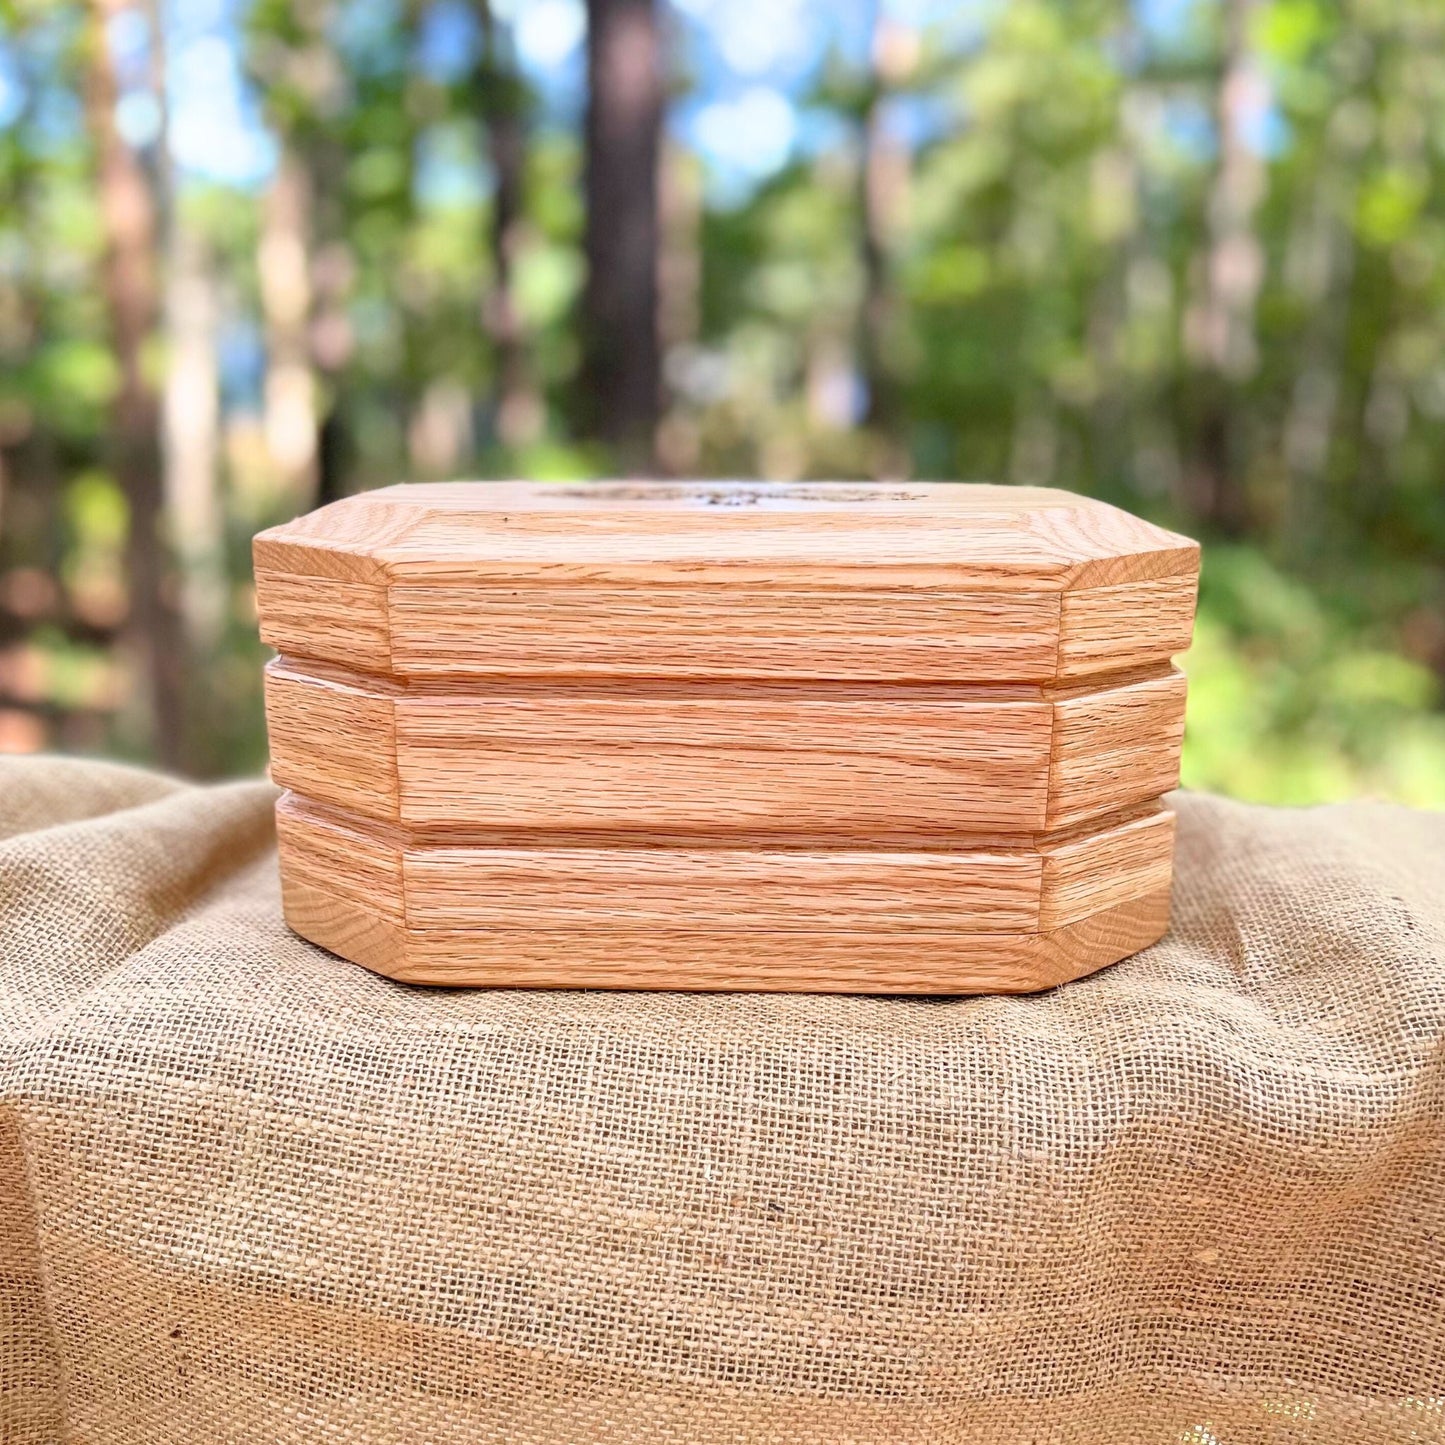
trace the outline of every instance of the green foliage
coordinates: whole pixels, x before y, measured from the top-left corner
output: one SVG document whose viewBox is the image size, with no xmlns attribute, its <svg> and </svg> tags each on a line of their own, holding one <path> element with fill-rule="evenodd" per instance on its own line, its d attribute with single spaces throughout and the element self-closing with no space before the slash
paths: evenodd
<svg viewBox="0 0 1445 1445">
<path fill-rule="evenodd" d="M 1227 0 L 1195 0 L 1165 35 L 1126 0 L 1013 0 L 920 34 L 913 60 L 885 73 L 831 53 L 801 104 L 822 136 L 746 196 L 686 201 L 697 158 L 669 159 L 668 273 L 688 294 L 668 302 L 667 464 L 697 474 L 872 476 L 903 464 L 914 476 L 1060 485 L 1103 497 L 1203 537 L 1205 548 L 1184 780 L 1243 797 L 1293 803 L 1368 794 L 1445 807 L 1445 10 L 1434 0 L 1261 0 L 1249 8 L 1244 57 L 1228 54 Z M 505 42 L 437 77 L 416 64 L 423 3 L 254 0 L 245 8 L 244 59 L 279 147 L 307 176 L 309 320 L 317 394 L 349 489 L 447 473 L 569 479 L 614 469 L 617 460 L 576 429 L 577 307 L 584 280 L 582 137 L 508 67 Z M 113 477 L 107 418 L 120 381 L 97 271 L 104 243 L 83 108 L 84 7 L 0 5 L 0 41 L 27 81 L 24 109 L 0 134 L 0 615 L 51 691 L 38 705 L 65 746 L 126 747 L 123 725 L 74 722 L 103 708 L 129 513 Z M 216 771 L 255 767 L 264 756 L 247 566 L 249 532 L 310 502 L 282 476 L 262 437 L 268 329 L 262 275 L 264 193 L 186 178 L 174 200 L 181 227 L 204 242 L 223 348 L 226 617 L 197 680 Z M 509 435 L 497 414 L 503 363 L 488 320 L 499 268 L 493 242 L 497 183 L 484 114 L 519 118 L 527 141 L 511 283 L 540 424 Z M 881 284 L 864 251 L 862 148 L 870 115 L 894 135 L 905 112 L 924 115 L 881 224 Z M 1221 167 L 1226 71 L 1247 60 L 1231 95 L 1265 97 L 1243 120 L 1233 176 Z M 1247 345 L 1229 360 L 1210 336 L 1226 292 Z M 874 303 L 889 319 L 873 362 L 864 311 Z"/>
<path fill-rule="evenodd" d="M 1394 798 L 1422 806 L 1445 807 L 1445 718 L 1439 713 L 1441 683 L 1433 671 L 1389 648 L 1388 639 L 1332 613 L 1314 590 L 1278 570 L 1256 549 L 1220 546 L 1210 549 L 1203 576 L 1194 647 L 1183 661 L 1191 687 L 1184 767 L 1184 784 L 1258 801 L 1303 803 L 1362 796 Z"/>
</svg>

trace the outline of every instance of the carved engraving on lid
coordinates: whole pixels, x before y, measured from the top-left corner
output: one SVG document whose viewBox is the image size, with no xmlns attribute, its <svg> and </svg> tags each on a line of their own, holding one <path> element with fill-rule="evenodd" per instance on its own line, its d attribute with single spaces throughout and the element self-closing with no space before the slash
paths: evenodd
<svg viewBox="0 0 1445 1445">
<path fill-rule="evenodd" d="M 869 504 L 928 501 L 930 495 L 924 491 L 838 486 L 827 488 L 796 485 L 784 487 L 735 483 L 683 485 L 643 483 L 559 488 L 557 495 L 587 503 L 632 502 L 686 502 L 712 507 L 737 507 L 788 504 Z"/>
</svg>

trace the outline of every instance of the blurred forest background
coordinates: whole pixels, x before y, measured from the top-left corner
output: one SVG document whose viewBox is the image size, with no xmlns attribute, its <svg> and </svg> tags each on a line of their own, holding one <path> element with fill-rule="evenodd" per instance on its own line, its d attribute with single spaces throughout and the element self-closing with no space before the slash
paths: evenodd
<svg viewBox="0 0 1445 1445">
<path fill-rule="evenodd" d="M 1445 5 L 1428 0 L 252 0 L 0 0 L 0 748 L 103 751 L 209 774 L 254 770 L 265 760 L 248 540 L 255 530 L 344 493 L 403 479 L 607 474 L 961 478 L 1056 484 L 1113 500 L 1207 541 L 1191 690 L 1185 782 L 1251 798 L 1296 802 L 1365 794 L 1445 806 Z"/>
</svg>

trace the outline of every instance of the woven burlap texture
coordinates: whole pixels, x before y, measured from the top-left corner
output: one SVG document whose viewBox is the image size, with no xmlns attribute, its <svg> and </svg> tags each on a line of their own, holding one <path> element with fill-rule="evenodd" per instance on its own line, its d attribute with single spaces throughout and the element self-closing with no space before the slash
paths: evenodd
<svg viewBox="0 0 1445 1445">
<path fill-rule="evenodd" d="M 1445 819 L 1377 806 L 1288 813 L 1181 795 L 1174 926 L 1165 942 L 1097 976 L 1038 997 L 963 999 L 418 990 L 375 977 L 290 936 L 281 919 L 266 784 L 200 788 L 99 763 L 0 759 L 0 1440 L 165 1445 L 175 1442 L 625 1442 L 933 1445 L 937 1442 L 1353 1442 L 1445 1439 Z"/>
</svg>

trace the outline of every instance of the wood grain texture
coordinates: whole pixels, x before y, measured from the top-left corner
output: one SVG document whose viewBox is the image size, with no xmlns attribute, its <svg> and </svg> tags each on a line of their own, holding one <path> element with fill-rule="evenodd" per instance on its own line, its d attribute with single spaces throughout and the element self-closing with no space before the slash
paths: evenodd
<svg viewBox="0 0 1445 1445">
<path fill-rule="evenodd" d="M 1047 688 L 1002 695 L 888 692 L 779 693 L 758 689 L 673 692 L 665 689 L 522 692 L 501 686 L 470 694 L 432 696 L 284 664 L 268 670 L 266 696 L 275 780 L 325 802 L 424 828 L 615 829 L 652 831 L 978 834 L 1063 827 L 1160 795 L 1177 784 L 1186 688 L 1180 672 L 1056 696 Z"/>
<path fill-rule="evenodd" d="M 1169 893 L 1164 889 L 1046 933 L 959 934 L 657 930 L 547 933 L 532 928 L 432 933 L 392 924 L 362 906 L 304 882 L 284 880 L 282 906 L 292 929 L 332 952 L 403 982 L 461 987 L 588 988 L 648 990 L 957 994 L 1036 992 L 1081 977 L 1159 940 L 1168 927 Z"/>
<path fill-rule="evenodd" d="M 916 828 L 1038 827 L 1045 816 L 1051 721 L 1041 702 L 917 702 L 895 699 L 780 699 L 764 695 L 641 698 L 596 694 L 564 697 L 401 698 L 395 703 L 402 818 L 411 823 L 538 827 L 619 827 L 719 831 L 774 825 L 832 832 L 894 826 L 906 818 Z"/>
<path fill-rule="evenodd" d="M 513 482 L 404 486 L 369 492 L 257 535 L 253 551 L 258 569 L 367 581 L 386 576 L 394 585 L 544 581 L 597 585 L 609 583 L 806 585 L 812 587 L 1043 590 L 1096 587 L 1197 571 L 1197 544 L 1101 502 L 1049 489 L 940 484 L 728 483 L 533 484 Z"/>
<path fill-rule="evenodd" d="M 394 588 L 391 597 L 392 667 L 398 676 L 466 678 L 491 674 L 577 676 L 620 674 L 684 677 L 949 681 L 977 677 L 1043 682 L 1055 676 L 1059 633 L 1059 594 L 1048 592 L 983 592 L 838 589 L 806 591 L 739 585 L 729 589 L 725 607 L 703 587 L 531 584 L 504 587 L 419 585 Z"/>
<path fill-rule="evenodd" d="M 396 727 L 393 696 L 272 664 L 265 674 L 265 705 L 273 779 L 286 788 L 376 817 L 396 818 L 399 804 Z"/>
<path fill-rule="evenodd" d="M 303 874 L 282 871 L 282 912 L 291 930 L 344 959 L 392 977 L 402 978 L 408 965 L 409 937 L 406 927 L 342 892 L 319 886 Z"/>
<path fill-rule="evenodd" d="M 1184 676 L 1176 669 L 1161 677 L 1081 693 L 1057 700 L 1050 770 L 1047 827 L 1062 828 L 1167 792 L 1178 785 L 1187 687 Z"/>
<path fill-rule="evenodd" d="M 1090 939 L 1091 957 L 1120 937 L 1115 927 L 1168 889 L 1174 815 L 1161 809 L 1088 834 L 998 850 L 914 852 L 647 848 L 424 846 L 398 844 L 405 834 L 357 817 L 339 817 L 287 793 L 277 805 L 289 918 L 297 931 L 338 953 L 400 977 L 470 986 L 541 986 L 549 958 L 555 973 L 572 967 L 605 971 L 614 987 L 654 987 L 664 956 L 689 977 L 700 959 L 736 971 L 750 949 L 762 974 L 784 978 L 815 945 L 835 977 L 907 964 L 916 983 L 948 976 L 948 991 L 982 990 L 986 957 L 1024 988 L 1024 969 L 1051 967 L 1052 953 Z M 627 950 L 638 960 L 640 982 L 625 982 Z M 723 987 L 708 971 L 680 987 Z M 1048 987 L 1055 973 L 1045 971 L 1032 986 Z M 515 975 L 505 961 L 515 954 L 521 971 Z"/>
<path fill-rule="evenodd" d="M 399 924 L 405 920 L 406 904 L 402 840 L 355 818 L 345 820 L 318 810 L 288 791 L 277 801 L 276 820 L 280 861 L 284 877 L 333 893 L 341 899 L 363 906 L 388 922 Z"/>
<path fill-rule="evenodd" d="M 877 931 L 1036 930 L 1044 859 L 1038 849 L 929 851 L 581 846 L 422 845 L 407 841 L 406 832 L 321 809 L 288 792 L 276 808 L 284 864 L 290 874 L 425 930 L 536 928 L 543 931 L 669 929 L 685 918 L 695 929 L 783 931 L 854 928 Z"/>
<path fill-rule="evenodd" d="M 346 498 L 259 534 L 253 539 L 253 560 L 256 570 L 370 584 L 385 583 L 389 571 L 380 554 L 382 550 L 403 540 L 423 514 L 413 505 L 398 505 L 397 489 L 387 489 Z"/>
<path fill-rule="evenodd" d="M 1044 682 L 1165 660 L 1187 643 L 1198 557 L 1197 544 L 1099 502 L 1045 489 L 925 484 L 457 484 L 389 488 L 348 499 L 258 536 L 254 544 L 263 635 L 287 655 L 319 658 L 404 679 L 513 675 L 620 675 Z"/>
<path fill-rule="evenodd" d="M 321 659 L 360 671 L 384 674 L 391 668 L 391 642 L 386 589 L 376 583 L 348 582 L 326 577 L 304 577 L 261 569 L 255 574 L 262 640 L 282 653 Z"/>
<path fill-rule="evenodd" d="M 1152 811 L 1122 823 L 1062 841 L 1044 841 L 1040 846 L 1042 869 L 1038 930 L 1051 932 L 1124 903 L 1170 888 L 1175 828 L 1175 814 L 1157 805 Z"/>
<path fill-rule="evenodd" d="M 762 852 L 736 849 L 521 849 L 435 848 L 407 854 L 404 865 L 408 919 L 417 928 L 432 930 L 531 928 L 540 931 L 636 932 L 673 929 L 684 919 L 696 930 L 787 932 L 832 930 L 871 932 L 1035 930 L 1043 859 L 1027 855 Z"/>
<path fill-rule="evenodd" d="M 1140 667 L 1182 653 L 1190 646 L 1197 589 L 1197 575 L 1190 573 L 1125 583 L 1118 586 L 1066 592 L 1062 595 L 1057 675 L 1061 680 Z"/>
<path fill-rule="evenodd" d="M 1100 503 L 1049 490 L 933 484 L 632 483 L 544 485 L 513 483 L 390 488 L 345 500 L 255 539 L 262 636 L 283 652 L 266 677 L 273 776 L 290 790 L 277 807 L 285 906 L 292 927 L 327 948 L 400 979 L 468 985 L 961 992 L 1047 988 L 1151 943 L 1166 927 L 1174 819 L 1155 800 L 1177 781 L 1185 684 L 1168 660 L 1188 644 L 1198 564 L 1196 544 Z"/>
</svg>

